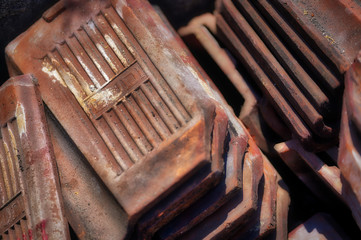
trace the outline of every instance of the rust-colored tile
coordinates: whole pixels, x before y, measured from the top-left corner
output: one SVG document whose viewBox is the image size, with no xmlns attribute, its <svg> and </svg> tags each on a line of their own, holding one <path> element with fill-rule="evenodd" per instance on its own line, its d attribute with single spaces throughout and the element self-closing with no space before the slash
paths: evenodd
<svg viewBox="0 0 361 240">
<path fill-rule="evenodd" d="M 39 80 L 39 90 L 44 101 L 50 111 L 118 202 L 127 215 L 127 225 L 130 231 L 139 218 L 150 210 L 151 227 L 146 225 L 150 232 L 157 230 L 164 222 L 169 220 L 196 199 L 201 197 L 210 187 L 216 185 L 222 177 L 225 130 L 228 124 L 229 115 L 212 93 L 212 89 L 205 78 L 201 74 L 177 37 L 173 35 L 147 2 L 138 0 L 126 1 L 103 1 L 97 0 L 87 2 L 64 9 L 57 5 L 23 34 L 9 44 L 6 51 L 11 74 L 32 72 Z M 196 179 L 198 188 L 187 189 L 187 180 Z M 164 212 L 162 219 L 154 219 L 156 211 Z M 169 204 L 158 208 L 158 203 L 163 200 Z"/>
<path fill-rule="evenodd" d="M 0 161 L 1 165 L 0 186 L 1 201 L 0 206 L 0 236 L 6 239 L 70 239 L 68 225 L 65 217 L 57 170 L 52 147 L 49 137 L 42 101 L 34 84 L 35 80 L 30 74 L 11 78 L 0 87 L 0 116 L 1 132 Z"/>
<path fill-rule="evenodd" d="M 281 158 L 285 161 L 294 161 L 287 158 L 292 157 L 299 160 L 294 160 L 295 162 L 299 161 L 304 162 L 334 191 L 338 195 L 340 195 L 342 190 L 342 186 L 340 178 L 340 169 L 336 166 L 329 166 L 316 155 L 303 149 L 303 148 L 297 140 L 292 140 L 285 143 L 281 143 L 275 146 L 275 147 L 280 154 Z"/>
<path fill-rule="evenodd" d="M 360 138 L 358 134 L 361 132 L 361 99 L 360 95 L 361 83 L 361 51 L 359 57 L 347 73 L 345 79 L 345 89 L 343 101 L 343 107 L 340 138 L 340 147 L 338 159 L 338 164 L 344 177 L 348 180 L 361 203 L 361 190 L 358 179 L 361 177 L 361 169 L 357 162 L 361 160 L 361 146 L 359 140 Z"/>
<path fill-rule="evenodd" d="M 60 178 L 61 188 L 64 204 L 65 213 L 68 221 L 79 239 L 125 239 L 127 235 L 127 216 L 125 212 L 115 200 L 110 192 L 106 188 L 94 171 L 68 137 L 64 133 L 55 120 L 48 116 L 47 118 L 50 134 Z"/>
</svg>

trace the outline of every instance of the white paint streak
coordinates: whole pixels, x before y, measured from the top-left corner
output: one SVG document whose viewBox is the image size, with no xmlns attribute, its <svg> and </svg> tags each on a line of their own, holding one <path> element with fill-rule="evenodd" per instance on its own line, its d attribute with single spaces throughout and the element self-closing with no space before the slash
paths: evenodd
<svg viewBox="0 0 361 240">
<path fill-rule="evenodd" d="M 97 43 L 96 44 L 96 45 L 98 49 L 106 60 L 114 72 L 118 72 L 118 70 L 115 65 L 111 60 L 105 51 L 105 50 L 101 44 Z"/>
<path fill-rule="evenodd" d="M 121 52 L 114 41 L 113 40 L 109 35 L 105 34 L 105 36 L 104 36 L 107 42 L 112 49 L 120 60 L 124 66 L 127 66 L 129 64 L 126 59 Z"/>
<path fill-rule="evenodd" d="M 173 39 L 173 37 L 169 30 L 164 26 L 161 24 L 157 26 L 159 27 L 158 28 L 162 35 L 162 38 L 166 40 L 167 42 Z"/>
<path fill-rule="evenodd" d="M 116 12 L 121 16 L 119 17 L 123 18 L 123 14 L 122 10 L 124 6 L 125 8 L 127 5 L 128 4 L 124 1 L 117 1 L 116 6 Z"/>
<path fill-rule="evenodd" d="M 25 137 L 30 134 L 31 134 L 31 129 L 27 129 L 27 125 L 26 116 L 25 110 L 22 104 L 18 103 L 16 107 L 16 118 L 18 129 L 19 135 Z M 31 150 L 33 151 L 37 151 L 40 149 L 45 148 L 47 147 L 47 143 L 46 138 L 40 138 L 36 139 L 36 144 L 33 144 Z M 44 130 L 42 126 L 40 126 L 40 129 L 36 130 L 40 133 L 44 133 Z M 9 135 L 14 139 L 11 141 L 15 141 L 15 137 L 10 135 L 14 134 L 10 132 L 12 131 L 8 131 L 12 134 Z"/>
<path fill-rule="evenodd" d="M 101 86 L 100 84 L 91 72 L 87 65 L 83 62 L 81 58 L 79 57 L 78 59 L 80 63 L 84 69 L 85 70 L 92 81 L 96 86 L 98 88 L 102 87 Z M 67 58 L 66 61 L 69 61 Z"/>
<path fill-rule="evenodd" d="M 62 78 L 58 72 L 54 67 L 53 65 L 46 61 L 43 61 L 43 64 L 42 71 L 48 75 L 52 80 L 53 84 L 54 83 L 58 82 L 59 83 L 65 87 L 67 87 Z"/>
<path fill-rule="evenodd" d="M 19 156 L 19 149 L 17 148 L 17 144 L 15 136 L 12 130 L 9 128 L 8 131 L 9 129 L 9 134 L 13 149 L 17 156 L 18 154 Z"/>
<path fill-rule="evenodd" d="M 209 97 L 210 97 L 215 100 L 213 92 L 209 85 L 207 83 L 200 79 L 197 73 L 193 68 L 194 67 L 188 66 L 187 67 L 190 72 L 191 72 L 194 77 L 195 78 L 196 78 Z"/>
<path fill-rule="evenodd" d="M 96 29 L 95 25 L 91 20 L 88 24 L 88 25 L 93 32 L 96 33 Z"/>
<path fill-rule="evenodd" d="M 26 135 L 27 130 L 26 127 L 26 120 L 24 107 L 19 103 L 18 102 L 16 109 L 16 117 L 17 121 L 18 129 L 20 135 Z"/>
<path fill-rule="evenodd" d="M 11 55 L 16 53 L 16 49 L 20 41 L 21 40 L 16 40 L 14 41 L 6 47 L 6 51 L 8 55 Z"/>
<path fill-rule="evenodd" d="M 100 64 L 99 65 L 98 59 L 94 59 L 94 61 L 93 61 L 96 66 L 97 67 L 99 71 L 103 76 L 107 82 L 110 81 L 109 77 L 107 75 L 104 71 Z"/>
<path fill-rule="evenodd" d="M 361 157 L 358 152 L 355 151 L 355 149 L 352 149 L 352 155 L 355 160 L 355 162 L 358 166 L 359 169 L 361 169 Z"/>
<path fill-rule="evenodd" d="M 162 49 L 164 54 L 164 55 L 168 57 L 168 58 L 172 58 L 172 54 L 170 52 L 168 48 L 164 48 Z"/>
<path fill-rule="evenodd" d="M 131 55 L 136 56 L 134 49 L 132 48 L 130 43 L 129 43 L 127 39 L 123 33 L 115 23 L 114 24 L 113 22 L 112 27 L 118 36 L 122 41 L 128 48 L 128 50 L 133 54 Z"/>
<path fill-rule="evenodd" d="M 96 94 L 92 96 L 92 102 L 96 102 L 97 104 L 101 103 L 105 105 L 111 102 L 121 94 L 122 93 L 120 93 L 113 89 L 105 89 L 101 91 L 101 94 Z"/>
</svg>

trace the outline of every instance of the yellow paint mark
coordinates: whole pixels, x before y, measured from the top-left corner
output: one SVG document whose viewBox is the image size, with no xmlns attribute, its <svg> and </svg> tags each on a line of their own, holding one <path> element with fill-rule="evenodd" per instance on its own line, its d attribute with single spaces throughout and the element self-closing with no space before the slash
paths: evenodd
<svg viewBox="0 0 361 240">
<path fill-rule="evenodd" d="M 334 39 L 330 36 L 329 35 L 325 35 L 325 37 L 331 44 L 335 44 L 336 43 Z"/>
</svg>

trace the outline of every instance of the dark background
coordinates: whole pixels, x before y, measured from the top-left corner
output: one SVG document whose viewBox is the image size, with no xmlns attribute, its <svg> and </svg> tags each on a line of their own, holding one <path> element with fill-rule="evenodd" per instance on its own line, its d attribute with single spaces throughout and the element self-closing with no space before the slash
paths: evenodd
<svg viewBox="0 0 361 240">
<path fill-rule="evenodd" d="M 32 25 L 37 19 L 41 17 L 42 13 L 56 2 L 56 0 L 0 0 L 0 77 L 0 82 L 2 83 L 8 79 L 8 74 L 5 59 L 5 46 Z"/>
</svg>

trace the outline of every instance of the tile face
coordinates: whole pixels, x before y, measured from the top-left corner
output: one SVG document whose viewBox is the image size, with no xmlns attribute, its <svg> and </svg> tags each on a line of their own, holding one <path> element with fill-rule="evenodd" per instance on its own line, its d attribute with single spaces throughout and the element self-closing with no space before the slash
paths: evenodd
<svg viewBox="0 0 361 240">
<path fill-rule="evenodd" d="M 192 118 L 161 75 L 158 79 L 150 79 L 139 63 L 143 58 L 147 58 L 136 40 L 130 32 L 122 19 L 113 7 L 106 7 L 94 16 L 87 23 L 83 24 L 68 37 L 54 47 L 44 58 L 42 72 L 50 74 L 56 74 L 71 92 L 97 129 L 101 129 L 102 139 L 110 150 L 122 171 L 126 171 L 137 161 L 141 159 L 188 122 Z M 155 66 L 148 60 L 149 67 L 142 65 L 149 71 Z M 168 99 L 167 103 L 162 99 Z M 154 74 L 160 75 L 158 71 Z"/>
<path fill-rule="evenodd" d="M 205 176 L 221 173 L 222 166 L 218 166 L 220 161 L 214 158 L 223 153 L 224 139 L 215 140 L 212 136 L 216 115 L 223 111 L 216 100 L 211 96 L 209 87 L 177 40 L 147 2 L 135 0 L 99 1 L 87 1 L 80 6 L 75 5 L 70 8 L 58 4 L 46 12 L 43 17 L 24 33 L 7 46 L 7 52 L 9 71 L 13 74 L 32 72 L 39 80 L 39 89 L 45 104 L 128 215 L 129 225 L 134 224 L 137 219 L 164 198 L 201 170 L 207 169 Z M 220 179 L 215 177 L 209 179 L 205 186 L 209 187 Z M 228 117 L 223 117 L 225 121 L 220 121 L 221 128 L 226 128 Z"/>
<path fill-rule="evenodd" d="M 52 148 L 47 131 L 43 104 L 33 83 L 33 77 L 28 75 L 10 78 L 0 89 L 0 122 L 1 126 L 0 145 L 0 216 L 0 234 L 1 238 L 20 239 L 68 239 L 69 235 L 67 222 L 64 216 L 62 198 L 60 194 L 59 182 Z"/>
</svg>

